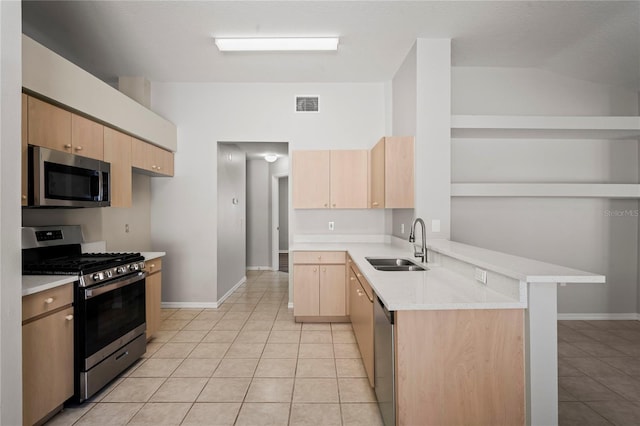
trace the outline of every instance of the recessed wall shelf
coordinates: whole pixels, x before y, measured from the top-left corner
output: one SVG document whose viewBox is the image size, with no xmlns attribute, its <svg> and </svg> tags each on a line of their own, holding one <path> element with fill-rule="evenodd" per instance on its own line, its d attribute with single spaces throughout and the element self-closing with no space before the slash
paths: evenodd
<svg viewBox="0 0 640 426">
<path fill-rule="evenodd" d="M 451 115 L 451 137 L 456 138 L 499 138 L 564 139 L 640 139 L 640 117 L 636 116 L 514 116 L 492 115 Z"/>
<path fill-rule="evenodd" d="M 575 198 L 599 198 L 622 199 L 635 199 L 640 198 L 640 184 L 603 184 L 581 183 L 451 183 L 451 197 L 552 197 Z"/>
</svg>

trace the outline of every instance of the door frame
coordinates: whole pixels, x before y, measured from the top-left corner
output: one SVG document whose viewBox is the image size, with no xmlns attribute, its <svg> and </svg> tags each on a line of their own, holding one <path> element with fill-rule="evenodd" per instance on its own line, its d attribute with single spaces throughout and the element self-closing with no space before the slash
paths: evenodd
<svg viewBox="0 0 640 426">
<path fill-rule="evenodd" d="M 272 174 L 272 184 L 271 191 L 272 195 L 271 200 L 272 205 L 271 220 L 272 260 L 272 267 L 273 271 L 279 271 L 279 201 L 280 197 L 279 190 L 279 179 L 290 176 L 287 172 Z M 290 201 L 288 198 L 287 203 L 287 207 L 289 209 Z"/>
</svg>

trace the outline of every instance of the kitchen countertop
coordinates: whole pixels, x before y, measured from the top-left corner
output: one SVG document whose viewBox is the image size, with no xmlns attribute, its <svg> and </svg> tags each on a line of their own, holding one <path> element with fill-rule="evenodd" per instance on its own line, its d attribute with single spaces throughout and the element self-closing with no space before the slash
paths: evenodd
<svg viewBox="0 0 640 426">
<path fill-rule="evenodd" d="M 145 258 L 145 262 L 146 261 L 158 258 L 163 257 L 166 255 L 166 252 L 141 252 L 141 255 Z"/>
<path fill-rule="evenodd" d="M 77 275 L 22 275 L 22 296 L 26 296 L 40 292 L 76 281 L 77 279 Z"/>
<path fill-rule="evenodd" d="M 427 240 L 427 249 L 455 258 L 518 280 L 530 283 L 548 283 L 552 282 L 565 283 L 605 283 L 605 276 L 530 259 L 447 240 Z"/>
<path fill-rule="evenodd" d="M 472 309 L 521 309 L 527 307 L 526 292 L 520 290 L 520 299 L 507 296 L 450 270 L 431 263 L 427 264 L 429 271 L 394 272 L 378 271 L 371 266 L 365 257 L 400 257 L 413 258 L 407 250 L 391 244 L 379 243 L 296 243 L 290 247 L 290 251 L 347 251 L 375 292 L 389 310 L 437 310 Z"/>
</svg>

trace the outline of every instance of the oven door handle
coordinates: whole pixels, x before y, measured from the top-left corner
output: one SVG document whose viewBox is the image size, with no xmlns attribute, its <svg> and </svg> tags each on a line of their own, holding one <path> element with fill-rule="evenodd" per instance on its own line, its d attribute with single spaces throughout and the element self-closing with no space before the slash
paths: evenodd
<svg viewBox="0 0 640 426">
<path fill-rule="evenodd" d="M 102 286 L 95 288 L 89 288 L 85 289 L 84 295 L 84 299 L 87 300 L 105 293 L 121 288 L 139 281 L 144 279 L 147 275 L 146 271 L 141 271 L 136 274 L 132 276 L 123 277 L 123 278 L 115 282 L 106 284 Z"/>
</svg>

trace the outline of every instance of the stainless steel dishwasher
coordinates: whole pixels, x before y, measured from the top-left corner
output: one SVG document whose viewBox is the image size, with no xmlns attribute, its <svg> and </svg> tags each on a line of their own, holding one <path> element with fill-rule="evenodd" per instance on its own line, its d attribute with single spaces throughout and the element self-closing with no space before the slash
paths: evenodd
<svg viewBox="0 0 640 426">
<path fill-rule="evenodd" d="M 387 309 L 377 295 L 374 305 L 374 338 L 375 392 L 377 399 L 380 412 L 385 426 L 395 426 L 396 422 L 395 397 L 395 373 L 394 368 L 395 364 L 394 331 L 394 312 Z"/>
</svg>

